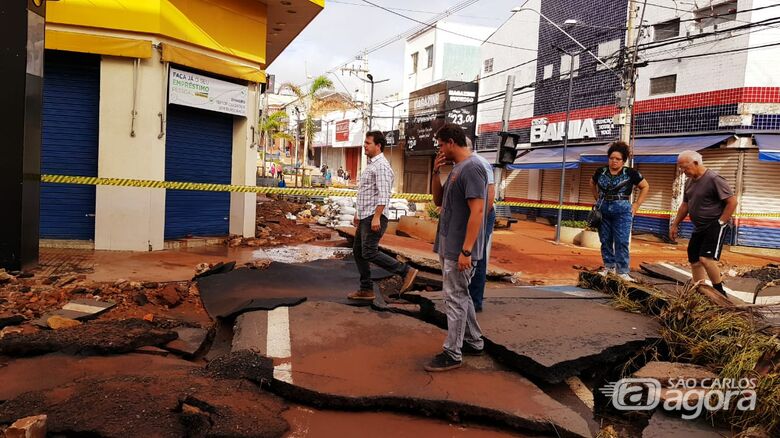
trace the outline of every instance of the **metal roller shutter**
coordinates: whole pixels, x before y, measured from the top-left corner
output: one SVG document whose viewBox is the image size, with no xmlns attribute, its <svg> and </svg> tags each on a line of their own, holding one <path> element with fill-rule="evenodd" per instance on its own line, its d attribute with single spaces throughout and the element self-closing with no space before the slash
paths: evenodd
<svg viewBox="0 0 780 438">
<path fill-rule="evenodd" d="M 529 171 L 525 170 L 506 171 L 505 169 L 506 175 L 502 182 L 504 186 L 504 193 L 506 198 L 523 199 L 528 199 L 529 185 Z"/>
<path fill-rule="evenodd" d="M 98 173 L 98 151 L 100 72 L 100 56 L 67 52 L 46 51 L 45 62 L 42 122 L 41 174 L 48 174 L 95 177 Z M 94 240 L 95 228 L 96 191 L 95 186 L 42 183 L 40 197 L 40 234 L 42 238 L 88 240 Z"/>
<path fill-rule="evenodd" d="M 166 154 L 166 181 L 230 184 L 232 167 L 233 119 L 230 115 L 200 110 L 170 104 L 168 111 Z M 230 194 L 226 192 L 214 192 L 175 190 L 166 190 L 165 239 L 172 239 L 190 236 L 218 236 L 227 235 L 229 231 L 230 201 Z"/>
<path fill-rule="evenodd" d="M 560 186 L 561 170 L 546 169 L 542 171 L 542 201 L 553 201 L 557 202 L 559 200 L 560 192 L 559 194 Z M 565 177 L 564 194 L 564 202 L 568 202 L 570 197 L 571 190 L 575 179 L 576 172 L 567 168 Z"/>
<path fill-rule="evenodd" d="M 652 210 L 668 210 L 671 208 L 673 195 L 673 187 L 676 175 L 676 166 L 671 164 L 638 164 L 637 169 L 644 177 L 650 186 L 650 191 L 641 208 Z"/>
<path fill-rule="evenodd" d="M 739 164 L 739 150 L 735 149 L 705 149 L 700 152 L 703 158 L 706 167 L 715 171 L 726 179 L 730 186 L 735 190 L 737 183 L 737 176 Z"/>
<path fill-rule="evenodd" d="M 747 213 L 780 212 L 780 199 L 778 199 L 778 187 L 780 187 L 780 164 L 762 161 L 758 157 L 758 150 L 748 150 L 745 155 L 743 179 L 743 191 L 741 201 L 741 211 Z M 772 248 L 780 248 L 780 221 L 774 220 L 745 220 L 740 223 L 737 240 L 739 245 Z"/>
<path fill-rule="evenodd" d="M 600 164 L 582 164 L 580 168 L 579 189 L 579 198 L 578 202 L 582 204 L 587 204 L 591 205 L 595 203 L 593 196 L 590 183 L 594 174 L 600 168 L 604 166 Z"/>
<path fill-rule="evenodd" d="M 675 165 L 671 164 L 638 164 L 637 169 L 645 178 L 650 186 L 650 191 L 646 199 L 640 208 L 651 210 L 668 210 L 671 208 L 673 195 L 673 187 L 677 171 Z M 668 235 L 669 226 L 670 220 L 669 216 L 660 217 L 639 215 L 634 218 L 633 230 L 662 235 Z"/>
</svg>

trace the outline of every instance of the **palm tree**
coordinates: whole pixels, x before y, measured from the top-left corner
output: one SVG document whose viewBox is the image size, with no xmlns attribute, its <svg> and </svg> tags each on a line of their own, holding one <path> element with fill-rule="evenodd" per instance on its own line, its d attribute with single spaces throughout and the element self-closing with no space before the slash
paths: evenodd
<svg viewBox="0 0 780 438">
<path fill-rule="evenodd" d="M 266 167 L 266 155 L 268 152 L 267 146 L 268 140 L 275 141 L 279 139 L 290 141 L 294 141 L 294 137 L 284 130 L 288 125 L 288 114 L 282 109 L 271 114 L 264 120 L 259 123 L 258 130 L 262 136 L 261 140 L 263 145 L 263 166 L 262 171 L 263 177 L 265 177 Z"/>
<path fill-rule="evenodd" d="M 343 97 L 333 92 L 334 88 L 333 83 L 326 75 L 315 77 L 307 91 L 294 84 L 288 83 L 282 84 L 280 90 L 287 89 L 291 91 L 297 98 L 292 104 L 296 104 L 300 106 L 305 115 L 303 126 L 304 142 L 303 158 L 304 165 L 307 160 L 309 146 L 313 141 L 315 131 L 314 120 L 323 115 L 333 111 L 343 111 L 347 109 L 351 106 L 345 101 Z"/>
</svg>

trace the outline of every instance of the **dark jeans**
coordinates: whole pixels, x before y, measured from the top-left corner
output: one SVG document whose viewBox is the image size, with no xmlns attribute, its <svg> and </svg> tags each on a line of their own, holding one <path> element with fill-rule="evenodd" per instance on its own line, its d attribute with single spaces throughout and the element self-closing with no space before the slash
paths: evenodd
<svg viewBox="0 0 780 438">
<path fill-rule="evenodd" d="M 496 218 L 495 208 L 491 210 L 488 214 L 485 233 L 485 242 L 483 255 L 481 260 L 477 262 L 474 274 L 469 285 L 469 293 L 474 304 L 475 309 L 479 311 L 482 307 L 488 262 L 487 257 L 487 253 L 488 247 L 493 230 Z"/>
<path fill-rule="evenodd" d="M 383 252 L 379 251 L 379 243 L 387 228 L 388 220 L 384 215 L 380 220 L 380 229 L 377 233 L 371 230 L 373 215 L 361 220 L 355 234 L 353 249 L 354 258 L 360 275 L 360 290 L 369 291 L 373 291 L 373 283 L 371 277 L 371 271 L 369 263 L 373 263 L 391 273 L 402 276 L 405 276 L 409 268 L 406 264 L 401 263 Z"/>
<path fill-rule="evenodd" d="M 632 226 L 633 219 L 631 207 L 631 203 L 627 200 L 618 200 L 616 201 L 605 201 L 601 208 L 602 217 L 602 221 L 599 232 L 603 262 L 607 269 L 615 269 L 618 274 L 628 274 L 630 270 L 630 259 L 629 242 Z"/>
</svg>

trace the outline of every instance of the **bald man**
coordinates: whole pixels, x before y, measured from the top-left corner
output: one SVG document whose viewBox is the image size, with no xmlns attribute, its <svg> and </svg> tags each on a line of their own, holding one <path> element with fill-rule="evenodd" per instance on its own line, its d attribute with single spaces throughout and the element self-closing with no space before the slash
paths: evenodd
<svg viewBox="0 0 780 438">
<path fill-rule="evenodd" d="M 694 151 L 685 151 L 679 155 L 677 164 L 688 179 L 685 184 L 683 201 L 670 228 L 670 238 L 676 240 L 680 223 L 689 215 L 694 226 L 694 230 L 688 246 L 688 259 L 691 264 L 694 281 L 704 280 L 708 277 L 717 291 L 726 296 L 717 262 L 719 260 L 731 218 L 737 207 L 737 201 L 732 189 L 724 178 L 712 170 L 705 167 L 701 155 Z"/>
</svg>

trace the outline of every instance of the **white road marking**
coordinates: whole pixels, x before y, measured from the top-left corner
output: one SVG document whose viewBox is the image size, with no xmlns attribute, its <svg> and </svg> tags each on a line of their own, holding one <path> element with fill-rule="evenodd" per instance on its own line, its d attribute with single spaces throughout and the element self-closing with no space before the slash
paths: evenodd
<svg viewBox="0 0 780 438">
<path fill-rule="evenodd" d="M 284 359 L 291 358 L 291 348 L 289 318 L 289 307 L 280 307 L 268 312 L 267 322 L 267 339 L 266 356 L 270 358 Z M 292 384 L 292 362 L 285 362 L 274 367 L 274 378 Z"/>
</svg>

